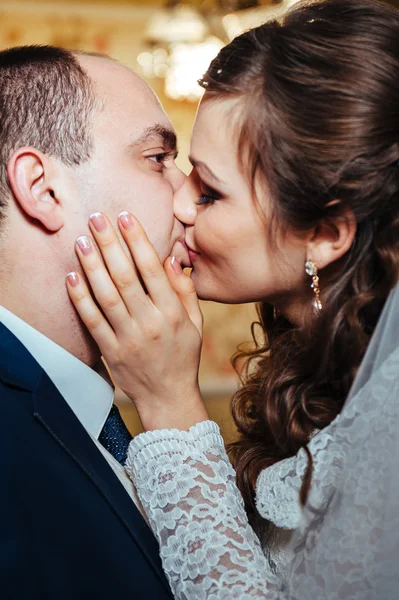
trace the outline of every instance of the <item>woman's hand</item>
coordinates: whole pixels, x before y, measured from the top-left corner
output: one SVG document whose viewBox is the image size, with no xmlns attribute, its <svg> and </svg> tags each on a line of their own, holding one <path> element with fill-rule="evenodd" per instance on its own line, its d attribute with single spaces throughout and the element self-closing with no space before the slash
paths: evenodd
<svg viewBox="0 0 399 600">
<path fill-rule="evenodd" d="M 73 304 L 101 351 L 117 384 L 134 402 L 145 430 L 164 428 L 188 429 L 194 424 L 208 418 L 198 387 L 198 373 L 202 336 L 202 317 L 193 283 L 183 272 L 179 264 L 167 259 L 164 268 L 139 222 L 129 213 L 121 213 L 119 221 L 120 230 L 133 258 L 134 264 L 129 260 L 107 216 L 102 213 L 106 227 L 98 232 L 90 220 L 90 228 L 102 255 L 102 260 L 92 241 L 86 237 L 77 239 L 76 251 L 93 292 L 91 293 L 83 277 L 71 272 L 67 278 L 67 288 Z"/>
</svg>

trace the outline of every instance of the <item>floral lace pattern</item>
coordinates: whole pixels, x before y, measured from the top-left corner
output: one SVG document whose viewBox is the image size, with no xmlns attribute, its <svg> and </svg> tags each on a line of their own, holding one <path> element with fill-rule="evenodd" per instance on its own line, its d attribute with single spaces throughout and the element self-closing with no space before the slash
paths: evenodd
<svg viewBox="0 0 399 600">
<path fill-rule="evenodd" d="M 341 472 L 331 486 L 324 486 L 324 476 L 320 494 L 325 510 L 319 511 L 311 502 L 300 522 L 296 537 L 298 541 L 290 584 L 291 598 L 299 600 L 347 600 L 394 600 L 398 599 L 399 581 L 398 563 L 399 557 L 399 479 L 397 473 L 399 462 L 399 348 L 390 356 L 368 382 L 348 404 L 339 418 L 331 427 L 332 436 L 328 445 L 328 452 L 332 454 L 340 452 L 344 459 Z"/>
<path fill-rule="evenodd" d="M 241 600 L 263 598 L 270 593 L 272 598 L 278 582 L 264 555 L 257 537 L 248 523 L 243 501 L 235 482 L 235 473 L 227 456 L 218 426 L 209 420 L 191 428 L 189 432 L 174 430 L 165 430 L 145 433 L 138 436 L 131 442 L 126 466 L 137 488 L 138 494 L 150 521 L 150 525 L 158 539 L 163 566 L 175 597 L 184 600 L 199 600 L 237 598 Z"/>
<path fill-rule="evenodd" d="M 320 600 L 324 599 L 391 600 L 397 596 L 379 594 L 385 584 L 376 567 L 383 555 L 395 574 L 399 550 L 399 536 L 393 536 L 387 548 L 381 548 L 381 532 L 386 524 L 387 490 L 391 493 L 389 506 L 398 507 L 399 485 L 393 494 L 387 478 L 393 455 L 398 457 L 397 432 L 399 425 L 399 349 L 383 364 L 331 425 L 314 436 L 308 445 L 315 463 L 308 506 L 304 515 L 297 495 L 308 460 L 304 451 L 263 471 L 257 481 L 257 506 L 260 514 L 282 529 L 295 530 L 290 543 L 279 560 L 278 553 L 269 562 L 264 555 L 258 539 L 248 523 L 241 495 L 235 483 L 235 473 L 228 459 L 217 425 L 209 421 L 198 424 L 186 432 L 175 430 L 152 431 L 137 436 L 130 444 L 127 466 L 159 544 L 164 569 L 176 598 L 180 600 L 207 600 L 268 598 L 272 600 Z M 397 509 L 388 525 L 396 521 L 396 531 L 399 535 L 399 518 Z M 277 570 L 271 565 L 277 561 Z M 380 590 L 374 596 L 372 589 Z"/>
<path fill-rule="evenodd" d="M 261 516 L 272 522 L 278 527 L 285 529 L 296 529 L 300 522 L 303 512 L 299 502 L 299 493 L 308 461 L 305 450 L 301 449 L 296 456 L 285 459 L 266 469 L 259 475 L 256 488 L 256 506 Z M 309 497 L 312 506 L 322 510 L 325 503 L 325 498 L 329 496 L 328 490 L 334 483 L 342 468 L 344 457 L 342 450 L 337 446 L 332 453 L 330 446 L 332 439 L 331 430 L 339 417 L 331 423 L 329 428 L 324 430 L 313 437 L 308 445 L 313 459 L 313 482 L 317 482 L 321 485 L 313 485 Z"/>
</svg>

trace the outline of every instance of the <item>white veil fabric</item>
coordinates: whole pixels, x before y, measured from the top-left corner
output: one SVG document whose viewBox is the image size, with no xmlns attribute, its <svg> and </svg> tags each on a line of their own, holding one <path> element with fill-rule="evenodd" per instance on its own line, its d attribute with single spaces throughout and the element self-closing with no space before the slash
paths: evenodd
<svg viewBox="0 0 399 600">
<path fill-rule="evenodd" d="M 295 557 L 283 597 L 292 600 L 397 600 L 399 596 L 399 286 L 395 287 L 388 298 L 365 356 L 342 412 L 330 426 L 330 438 L 325 457 L 334 455 L 340 466 L 333 480 L 327 461 L 323 486 L 323 465 L 319 464 L 317 477 L 322 493 L 317 495 L 317 505 L 313 502 L 311 493 L 299 528 L 294 537 L 293 542 Z"/>
</svg>

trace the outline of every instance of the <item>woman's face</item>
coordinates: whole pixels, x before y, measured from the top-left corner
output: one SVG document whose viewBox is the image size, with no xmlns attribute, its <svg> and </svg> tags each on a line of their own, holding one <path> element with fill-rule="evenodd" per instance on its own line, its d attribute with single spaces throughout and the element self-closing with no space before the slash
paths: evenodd
<svg viewBox="0 0 399 600">
<path fill-rule="evenodd" d="M 201 103 L 193 130 L 190 157 L 193 169 L 188 179 L 175 196 L 175 215 L 186 225 L 186 242 L 189 248 L 193 267 L 192 278 L 200 298 L 228 303 L 239 303 L 263 300 L 268 300 L 282 310 L 298 298 L 298 290 L 303 286 L 306 255 L 305 240 L 286 232 L 278 232 L 273 228 L 273 244 L 269 238 L 270 203 L 266 192 L 257 190 L 258 204 L 253 198 L 250 185 L 239 167 L 239 150 L 232 136 L 234 108 L 230 101 L 212 101 L 206 100 Z"/>
</svg>

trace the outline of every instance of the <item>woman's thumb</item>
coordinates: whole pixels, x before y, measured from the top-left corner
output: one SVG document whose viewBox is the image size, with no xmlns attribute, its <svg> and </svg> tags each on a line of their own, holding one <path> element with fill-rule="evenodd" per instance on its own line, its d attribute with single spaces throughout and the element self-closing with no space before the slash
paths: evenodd
<svg viewBox="0 0 399 600">
<path fill-rule="evenodd" d="M 180 264 L 174 256 L 170 259 L 167 259 L 165 265 L 165 269 L 170 282 L 175 292 L 179 298 L 189 316 L 191 321 L 195 324 L 202 338 L 203 318 L 194 284 L 190 277 L 184 273 Z"/>
</svg>

